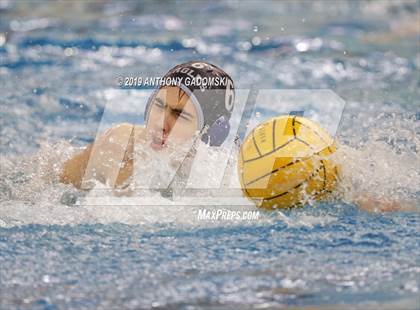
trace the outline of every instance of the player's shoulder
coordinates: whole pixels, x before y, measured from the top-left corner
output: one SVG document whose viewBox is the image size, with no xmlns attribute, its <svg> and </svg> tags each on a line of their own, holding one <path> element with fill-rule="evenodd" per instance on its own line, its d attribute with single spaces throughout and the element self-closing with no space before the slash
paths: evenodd
<svg viewBox="0 0 420 310">
<path fill-rule="evenodd" d="M 121 123 L 110 128 L 103 133 L 97 141 L 96 139 L 96 144 L 115 144 L 113 143 L 122 144 L 126 144 L 134 129 L 134 125 L 129 123 Z"/>
<path fill-rule="evenodd" d="M 134 125 L 129 123 L 120 123 L 108 129 L 104 134 L 106 136 L 120 135 L 121 134 L 131 133 L 134 127 Z"/>
<path fill-rule="evenodd" d="M 117 125 L 116 125 L 107 130 L 104 134 L 104 139 L 108 140 L 109 142 L 113 142 L 126 141 L 128 138 L 133 137 L 137 140 L 137 139 L 141 139 L 145 137 L 145 127 L 142 125 L 137 125 L 129 123 L 122 123 Z"/>
<path fill-rule="evenodd" d="M 125 133 L 125 132 L 134 130 L 137 132 L 142 132 L 145 130 L 145 126 L 144 125 L 140 125 L 128 123 L 121 123 L 112 127 L 105 132 L 108 133 Z"/>
<path fill-rule="evenodd" d="M 144 125 L 135 125 L 134 130 L 134 138 L 136 142 L 141 142 L 145 140 L 146 138 L 146 129 Z"/>
</svg>

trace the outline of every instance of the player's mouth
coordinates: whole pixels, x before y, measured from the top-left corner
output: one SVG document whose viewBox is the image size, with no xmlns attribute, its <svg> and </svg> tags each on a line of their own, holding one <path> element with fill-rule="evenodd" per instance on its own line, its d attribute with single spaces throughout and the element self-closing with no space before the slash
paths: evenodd
<svg viewBox="0 0 420 310">
<path fill-rule="evenodd" d="M 165 140 L 161 138 L 154 136 L 152 136 L 152 140 L 150 146 L 156 151 L 160 150 L 166 146 L 165 144 Z"/>
</svg>

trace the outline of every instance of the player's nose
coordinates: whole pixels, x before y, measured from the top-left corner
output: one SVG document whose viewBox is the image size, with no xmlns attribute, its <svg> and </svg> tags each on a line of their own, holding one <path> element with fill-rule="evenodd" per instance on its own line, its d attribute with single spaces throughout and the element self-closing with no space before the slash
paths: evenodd
<svg viewBox="0 0 420 310">
<path fill-rule="evenodd" d="M 169 118 L 165 115 L 159 122 L 155 123 L 155 125 L 153 128 L 153 133 L 154 131 L 156 135 L 158 135 L 164 140 L 167 138 L 170 132 L 171 128 L 171 122 Z"/>
</svg>

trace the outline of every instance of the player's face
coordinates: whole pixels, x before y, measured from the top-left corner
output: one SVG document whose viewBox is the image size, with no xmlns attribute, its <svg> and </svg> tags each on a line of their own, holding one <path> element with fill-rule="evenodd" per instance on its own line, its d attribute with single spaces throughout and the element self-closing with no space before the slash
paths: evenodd
<svg viewBox="0 0 420 310">
<path fill-rule="evenodd" d="M 178 87 L 165 87 L 160 89 L 151 105 L 148 121 L 146 127 L 149 136 L 151 140 L 150 146 L 155 150 L 159 150 L 165 147 L 168 141 L 178 144 L 187 141 L 191 141 L 198 129 L 197 126 L 197 111 L 190 99 L 189 96 Z"/>
</svg>

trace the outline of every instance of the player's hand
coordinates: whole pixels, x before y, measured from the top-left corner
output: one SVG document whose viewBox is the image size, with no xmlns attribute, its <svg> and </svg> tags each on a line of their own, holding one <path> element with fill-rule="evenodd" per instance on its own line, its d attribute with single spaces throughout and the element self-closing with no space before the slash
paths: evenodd
<svg viewBox="0 0 420 310">
<path fill-rule="evenodd" d="M 415 202 L 406 200 L 400 200 L 389 198 L 378 198 L 368 194 L 365 194 L 356 200 L 356 202 L 359 206 L 359 208 L 365 211 L 372 212 L 392 212 L 401 211 L 410 212 L 419 211 L 416 206 Z"/>
</svg>

